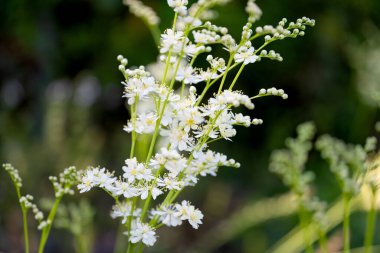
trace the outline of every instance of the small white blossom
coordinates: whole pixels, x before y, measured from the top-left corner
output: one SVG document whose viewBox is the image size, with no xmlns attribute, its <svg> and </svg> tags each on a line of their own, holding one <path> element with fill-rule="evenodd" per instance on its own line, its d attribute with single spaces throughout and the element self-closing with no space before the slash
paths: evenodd
<svg viewBox="0 0 380 253">
<path fill-rule="evenodd" d="M 147 181 L 154 179 L 154 178 L 151 173 L 150 169 L 145 168 L 144 164 L 140 163 L 138 163 L 136 158 L 131 158 L 133 159 L 129 159 L 125 160 L 126 166 L 123 166 L 122 168 L 124 172 L 123 177 L 127 179 L 129 183 L 133 183 L 136 180 L 141 180 L 143 179 Z"/>
<path fill-rule="evenodd" d="M 193 228 L 197 229 L 199 226 L 199 224 L 202 224 L 203 215 L 199 209 L 197 209 L 193 206 L 187 201 L 183 200 L 181 204 L 176 204 L 175 207 L 177 211 L 175 214 L 178 217 L 182 220 L 188 220 L 188 221 Z"/>
<path fill-rule="evenodd" d="M 179 53 L 181 49 L 182 45 L 182 42 L 184 38 L 184 35 L 182 31 L 179 31 L 175 32 L 171 29 L 167 29 L 164 34 L 161 35 L 162 40 L 161 41 L 161 46 L 160 53 L 163 54 L 169 52 L 169 51 L 172 47 L 173 52 L 175 53 Z"/>
<path fill-rule="evenodd" d="M 201 78 L 198 74 L 197 75 L 194 69 L 190 66 L 185 66 L 187 67 L 181 67 L 178 71 L 176 76 L 176 80 L 178 81 L 182 81 L 186 84 L 195 84 L 203 80 Z"/>
<path fill-rule="evenodd" d="M 187 11 L 187 7 L 186 5 L 188 4 L 188 0 L 167 0 L 169 6 L 174 9 L 174 11 L 178 13 L 178 14 L 183 16 L 186 15 Z"/>
<path fill-rule="evenodd" d="M 139 208 L 135 208 L 132 214 L 132 206 L 130 202 L 123 202 L 113 206 L 112 209 L 110 216 L 114 219 L 118 218 L 122 218 L 122 224 L 125 224 L 127 220 L 128 217 L 131 216 L 137 217 L 141 215 L 141 209 Z"/>
<path fill-rule="evenodd" d="M 153 246 L 155 243 L 157 239 L 156 238 L 156 234 L 153 228 L 151 227 L 147 224 L 139 222 L 137 222 L 136 226 L 131 230 L 130 235 L 129 241 L 133 243 L 137 243 L 141 241 L 146 245 L 149 246 Z M 129 234 L 126 231 L 125 234 Z"/>
<path fill-rule="evenodd" d="M 145 186 L 139 189 L 141 199 L 144 200 L 148 197 L 149 193 L 150 191 L 151 193 L 151 195 L 154 200 L 160 195 L 164 192 L 157 187 L 152 187 L 148 185 Z"/>
<path fill-rule="evenodd" d="M 138 189 L 132 185 L 130 183 L 118 180 L 115 182 L 114 190 L 112 192 L 115 196 L 119 196 L 123 195 L 125 198 L 129 198 L 134 197 L 138 195 Z"/>
<path fill-rule="evenodd" d="M 238 50 L 236 54 L 234 56 L 235 62 L 240 63 L 241 61 L 245 65 L 256 62 L 256 60 L 259 58 L 256 54 L 255 56 L 255 51 L 254 47 L 250 46 L 249 47 L 243 46 L 241 46 Z"/>
<path fill-rule="evenodd" d="M 177 210 L 172 205 L 170 206 L 163 206 L 158 209 L 153 211 L 152 214 L 160 216 L 160 222 L 170 227 L 173 227 L 178 226 L 182 224 L 182 220 L 177 216 L 175 214 Z"/>
</svg>

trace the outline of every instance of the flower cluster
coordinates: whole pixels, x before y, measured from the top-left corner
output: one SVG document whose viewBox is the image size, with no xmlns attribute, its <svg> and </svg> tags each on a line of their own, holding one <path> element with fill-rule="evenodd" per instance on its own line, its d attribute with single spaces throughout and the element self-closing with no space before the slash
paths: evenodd
<svg viewBox="0 0 380 253">
<path fill-rule="evenodd" d="M 26 209 L 24 210 L 32 209 L 32 211 L 34 215 L 35 220 L 38 222 L 38 229 L 41 230 L 45 228 L 47 226 L 51 224 L 51 221 L 47 219 L 48 220 L 44 220 L 44 215 L 42 211 L 40 211 L 36 204 L 35 205 L 32 201 L 34 200 L 33 196 L 29 195 L 22 196 L 19 201 L 20 201 L 20 204 Z"/>
<path fill-rule="evenodd" d="M 358 194 L 363 182 L 359 179 L 368 171 L 369 167 L 367 160 L 368 160 L 368 154 L 374 150 L 376 145 L 367 144 L 367 148 L 357 145 L 347 144 L 340 140 L 327 135 L 323 135 L 316 141 L 316 147 L 320 150 L 322 157 L 328 161 L 332 172 L 334 173 L 341 187 L 342 193 L 352 196 Z M 370 140 L 375 140 L 371 138 Z"/>
<path fill-rule="evenodd" d="M 131 118 L 124 127 L 124 131 L 131 134 L 132 140 L 130 156 L 122 167 L 123 175 L 117 175 L 106 168 L 94 167 L 90 168 L 82 174 L 78 188 L 82 194 L 96 187 L 101 188 L 116 200 L 111 212 L 111 218 L 120 218 L 129 239 L 129 253 L 134 248 L 133 244 L 152 246 L 156 241 L 156 229 L 162 226 L 179 226 L 185 220 L 196 230 L 202 222 L 203 216 L 202 212 L 187 201 L 176 202 L 178 196 L 185 187 L 196 185 L 200 178 L 208 175 L 215 176 L 220 166 L 239 167 L 240 163 L 208 148 L 210 143 L 221 139 L 230 140 L 236 135 L 238 126 L 246 127 L 262 124 L 264 120 L 234 112 L 234 108 L 242 106 L 250 110 L 255 108 L 253 100 L 265 96 L 278 96 L 285 99 L 289 96 L 281 89 L 272 88 L 262 89 L 255 96 L 251 97 L 238 90 L 233 89 L 244 67 L 265 58 L 276 60 L 283 60 L 279 54 L 271 50 L 268 52 L 263 49 L 275 40 L 302 35 L 306 25 L 314 26 L 314 21 L 303 18 L 285 28 L 286 20 L 282 20 L 276 28 L 269 26 L 253 30 L 253 23 L 260 18 L 262 12 L 253 0 L 249 0 L 247 5 L 248 21 L 243 27 L 240 41 L 235 40 L 228 32 L 228 28 L 212 24 L 209 20 L 213 15 L 212 6 L 226 4 L 228 0 L 200 0 L 190 6 L 187 0 L 167 0 L 168 5 L 175 12 L 173 25 L 161 34 L 159 44 L 159 64 L 155 65 L 153 73 L 143 66 L 136 68 L 127 68 L 128 60 L 122 56 L 118 56 L 119 68 L 124 77 L 124 94 L 129 106 Z M 144 160 L 137 159 L 135 149 L 136 144 L 141 135 L 150 135 L 151 141 Z M 230 58 L 226 59 L 211 54 L 213 48 L 218 45 L 228 52 Z M 206 67 L 199 67 L 195 65 L 197 57 L 205 53 Z M 252 41 L 264 36 L 264 44 L 254 49 Z M 227 81 L 227 77 L 236 67 L 240 68 L 231 82 Z M 216 92 L 208 95 L 209 89 L 216 86 Z M 130 4 L 135 1 L 126 0 Z"/>
<path fill-rule="evenodd" d="M 315 125 L 311 122 L 305 122 L 297 127 L 297 138 L 287 138 L 286 143 L 287 149 L 279 150 L 274 151 L 271 156 L 270 170 L 282 177 L 284 184 L 290 188 L 292 192 L 297 198 L 300 213 L 305 213 L 311 223 L 316 224 L 318 229 L 323 233 L 326 229 L 328 223 L 325 216 L 326 203 L 318 199 L 318 197 L 311 194 L 311 184 L 314 179 L 314 173 L 310 171 L 305 171 L 305 166 L 308 159 L 308 155 L 313 146 L 312 140 L 313 140 L 316 130 Z"/>
<path fill-rule="evenodd" d="M 49 179 L 52 183 L 54 188 L 56 198 L 62 197 L 64 195 L 73 195 L 74 193 L 73 186 L 77 184 L 79 180 L 79 173 L 76 169 L 76 168 L 72 166 L 67 168 L 63 171 L 63 172 L 59 174 L 59 177 L 54 176 L 50 176 Z"/>
<path fill-rule="evenodd" d="M 8 173 L 16 188 L 21 188 L 22 186 L 22 180 L 17 169 L 16 169 L 10 164 L 3 164 L 3 166 L 4 170 Z"/>
<path fill-rule="evenodd" d="M 311 172 L 306 172 L 304 171 L 309 152 L 313 146 L 311 142 L 314 136 L 316 130 L 314 124 L 310 122 L 307 122 L 297 127 L 298 137 L 295 139 L 291 138 L 287 139 L 286 144 L 288 149 L 282 150 L 277 150 L 272 153 L 271 159 L 270 170 L 274 173 L 279 174 L 282 178 L 284 183 L 291 188 L 293 192 L 294 192 L 301 197 L 308 192 L 308 185 L 314 178 L 314 174 Z"/>
</svg>

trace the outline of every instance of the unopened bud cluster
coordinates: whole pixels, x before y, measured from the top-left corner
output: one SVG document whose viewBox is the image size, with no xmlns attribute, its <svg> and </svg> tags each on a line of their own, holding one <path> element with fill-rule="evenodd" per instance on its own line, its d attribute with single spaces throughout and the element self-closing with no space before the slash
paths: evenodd
<svg viewBox="0 0 380 253">
<path fill-rule="evenodd" d="M 367 172 L 368 168 L 366 161 L 368 159 L 366 150 L 362 146 L 358 145 L 347 144 L 340 140 L 332 137 L 328 135 L 323 135 L 317 140 L 316 145 L 317 149 L 320 150 L 322 157 L 328 161 L 330 166 L 331 171 L 334 173 L 340 183 L 342 192 L 347 195 L 352 196 L 356 195 L 359 191 L 361 187 L 363 182 L 358 179 Z"/>
<path fill-rule="evenodd" d="M 61 197 L 66 194 L 71 195 L 75 194 L 74 193 L 73 186 L 77 184 L 79 179 L 79 175 L 75 167 L 71 166 L 73 167 L 66 168 L 63 172 L 59 174 L 59 177 L 51 176 L 49 178 L 53 185 L 55 193 L 55 197 L 57 198 Z"/>
<path fill-rule="evenodd" d="M 9 175 L 14 184 L 17 188 L 21 188 L 22 186 L 22 180 L 17 169 L 16 169 L 10 164 L 3 164 L 3 167 L 4 169 Z"/>
</svg>

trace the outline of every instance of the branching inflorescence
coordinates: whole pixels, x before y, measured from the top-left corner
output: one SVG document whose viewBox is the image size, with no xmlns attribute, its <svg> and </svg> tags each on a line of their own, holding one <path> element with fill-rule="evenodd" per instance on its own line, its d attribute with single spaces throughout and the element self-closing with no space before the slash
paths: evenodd
<svg viewBox="0 0 380 253">
<path fill-rule="evenodd" d="M 9 175 L 15 188 L 22 212 L 24 229 L 25 249 L 25 253 L 29 253 L 29 237 L 27 217 L 27 213 L 31 208 L 35 219 L 38 223 L 38 230 L 41 230 L 41 236 L 39 246 L 38 253 L 42 253 L 50 233 L 51 228 L 59 205 L 64 195 L 70 195 L 74 194 L 74 186 L 78 184 L 79 174 L 75 167 L 66 168 L 63 172 L 59 174 L 59 177 L 52 176 L 49 178 L 53 186 L 55 194 L 55 199 L 47 218 L 44 218 L 44 214 L 39 209 L 35 203 L 33 203 L 34 197 L 28 194 L 22 196 L 22 180 L 17 169 L 16 169 L 10 164 L 3 164 L 3 168 Z"/>
<path fill-rule="evenodd" d="M 257 95 L 250 97 L 242 92 L 233 89 L 245 66 L 265 58 L 282 61 L 282 57 L 273 50 L 268 51 L 264 49 L 271 43 L 275 41 L 304 35 L 305 27 L 314 25 L 314 20 L 304 17 L 288 24 L 286 19 L 282 19 L 277 26 L 265 26 L 252 29 L 253 24 L 263 13 L 253 0 L 249 0 L 247 5 L 248 21 L 243 27 L 240 40 L 236 41 L 228 32 L 227 28 L 215 25 L 207 20 L 213 16 L 212 6 L 227 4 L 226 0 L 199 1 L 188 7 L 188 0 L 167 0 L 168 4 L 174 11 L 173 26 L 159 36 L 159 68 L 150 72 L 143 66 L 136 68 L 125 68 L 129 61 L 121 55 L 117 58 L 120 62 L 119 69 L 124 77 L 124 94 L 130 109 L 131 118 L 123 130 L 132 135 L 131 152 L 122 169 L 124 174 L 119 175 L 104 168 L 91 168 L 84 172 L 78 187 L 82 194 L 96 187 L 101 188 L 115 200 L 111 213 L 112 218 L 119 218 L 129 239 L 128 252 L 141 252 L 144 246 L 151 246 L 155 244 L 157 236 L 155 231 L 162 226 L 177 226 L 186 221 L 196 230 L 202 222 L 203 214 L 187 200 L 177 202 L 177 197 L 186 186 L 195 186 L 200 177 L 210 175 L 215 176 L 220 166 L 240 167 L 238 162 L 208 148 L 209 143 L 222 139 L 229 140 L 236 135 L 236 126 L 248 126 L 262 124 L 262 120 L 238 113 L 234 113 L 232 109 L 242 105 L 249 109 L 254 109 L 253 99 L 267 96 L 279 96 L 285 99 L 289 96 L 280 88 L 261 89 Z M 125 4 L 150 27 L 154 36 L 159 20 L 150 8 L 135 0 L 126 0 Z M 142 161 L 136 158 L 136 140 L 143 134 L 150 135 L 150 144 Z M 219 45 L 229 53 L 229 58 L 225 59 L 211 54 L 213 47 Z M 196 58 L 204 53 L 209 66 L 205 69 L 195 66 Z M 263 44 L 257 48 L 253 48 L 252 41 L 263 37 Z M 227 76 L 234 68 L 238 69 L 231 82 L 227 81 Z M 212 86 L 217 91 L 206 101 L 207 93 Z"/>
</svg>

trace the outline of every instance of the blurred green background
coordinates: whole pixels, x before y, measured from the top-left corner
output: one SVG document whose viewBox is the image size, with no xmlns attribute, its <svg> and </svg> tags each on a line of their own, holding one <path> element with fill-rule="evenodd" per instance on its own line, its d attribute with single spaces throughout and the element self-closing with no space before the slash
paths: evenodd
<svg viewBox="0 0 380 253">
<path fill-rule="evenodd" d="M 380 90 L 380 1 L 376 0 L 280 0 L 257 0 L 264 14 L 256 25 L 275 24 L 285 16 L 289 21 L 305 16 L 316 19 L 316 27 L 307 30 L 305 37 L 276 42 L 272 47 L 285 58 L 281 63 L 264 60 L 247 67 L 236 87 L 253 96 L 262 88 L 283 88 L 289 95 L 289 99 L 265 98 L 256 102 L 256 108 L 250 115 L 264 119 L 264 125 L 240 129 L 232 142 L 220 142 L 211 148 L 225 153 L 243 164 L 239 170 L 222 168 L 217 178 L 204 178 L 196 188 L 188 188 L 182 198 L 187 198 L 205 212 L 204 224 L 197 232 L 187 226 L 162 230 L 156 250 L 150 252 L 189 252 L 196 246 L 195 252 L 263 252 L 289 231 L 297 222 L 296 215 L 288 215 L 284 218 L 275 218 L 258 225 L 251 221 L 231 236 L 222 237 L 233 229 L 224 223 L 229 217 L 260 200 L 279 195 L 287 191 L 279 179 L 267 171 L 270 153 L 274 149 L 281 148 L 287 136 L 294 135 L 296 125 L 309 120 L 315 121 L 319 134 L 329 133 L 348 142 L 363 143 L 367 136 L 374 133 L 374 125 L 379 115 L 371 96 Z M 129 59 L 130 65 L 146 65 L 156 60 L 157 50 L 149 31 L 139 19 L 130 14 L 120 0 L 2 0 L 0 4 L 0 162 L 10 162 L 19 169 L 24 180 L 25 191 L 41 197 L 49 197 L 52 193 L 47 177 L 72 164 L 83 169 L 90 165 L 100 165 L 119 172 L 129 152 L 130 136 L 121 130 L 129 117 L 122 95 L 122 77 L 117 68 L 116 55 L 122 54 Z M 0 172 L 0 252 L 22 252 L 21 222 L 15 193 L 5 173 Z M 93 252 L 112 252 L 116 223 L 108 216 L 112 201 L 99 191 L 87 195 L 96 208 L 94 234 L 96 243 Z M 228 5 L 217 9 L 220 14 L 214 23 L 227 27 L 237 39 L 246 20 L 244 9 L 246 1 L 232 0 Z M 338 196 L 326 164 L 320 161 L 317 154 L 313 153 L 307 167 L 317 173 L 317 192 L 323 200 L 332 201 Z M 70 235 L 62 230 L 55 230 L 45 252 L 74 252 Z M 162 30 L 169 26 L 173 16 L 165 1 L 147 1 L 143 2 L 154 8 L 160 16 Z M 364 218 L 359 215 L 354 217 L 352 246 L 361 246 Z M 380 243 L 378 235 L 375 242 Z"/>
</svg>

